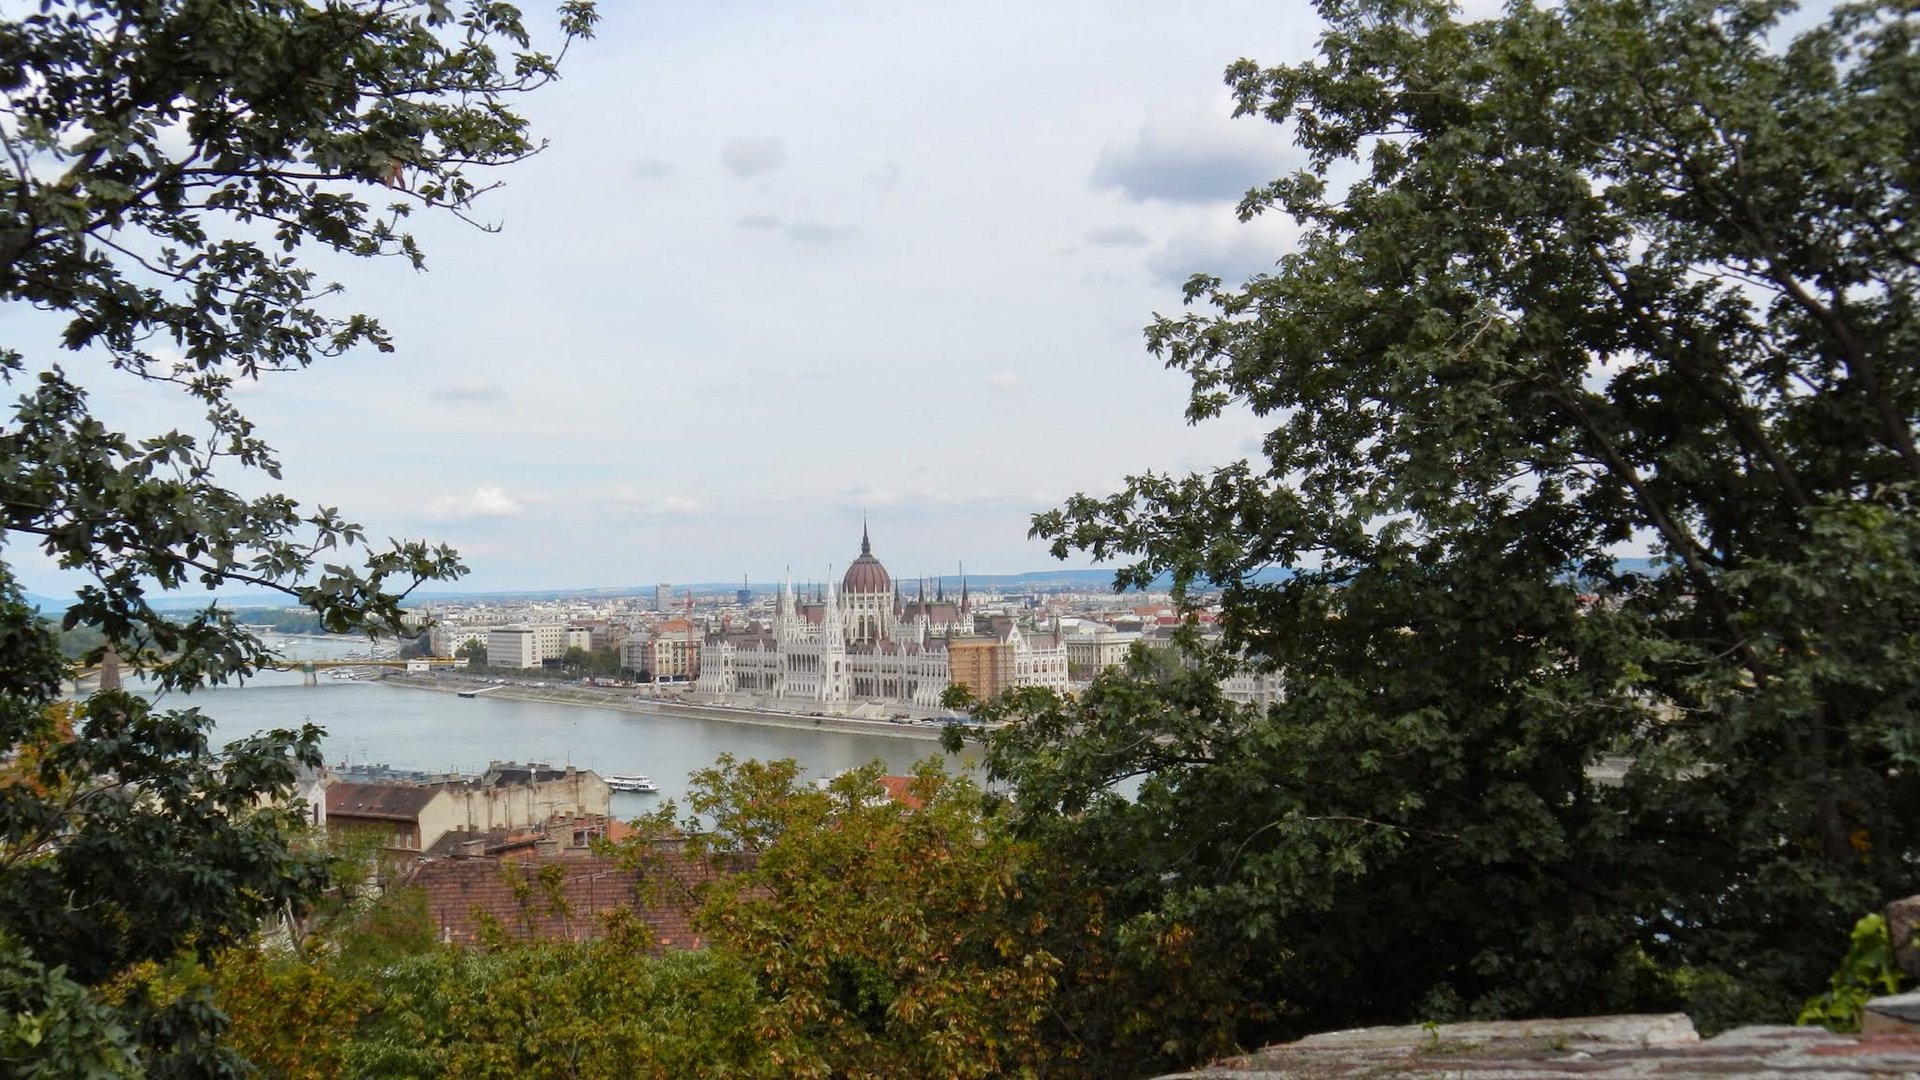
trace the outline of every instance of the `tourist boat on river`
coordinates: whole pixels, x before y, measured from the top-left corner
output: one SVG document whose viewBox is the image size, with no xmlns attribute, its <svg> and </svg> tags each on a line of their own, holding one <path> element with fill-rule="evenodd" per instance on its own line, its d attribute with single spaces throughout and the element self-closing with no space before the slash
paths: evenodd
<svg viewBox="0 0 1920 1080">
<path fill-rule="evenodd" d="M 631 774 L 608 774 L 604 778 L 610 789 L 623 792 L 654 793 L 659 790 L 655 782 L 645 775 Z"/>
</svg>

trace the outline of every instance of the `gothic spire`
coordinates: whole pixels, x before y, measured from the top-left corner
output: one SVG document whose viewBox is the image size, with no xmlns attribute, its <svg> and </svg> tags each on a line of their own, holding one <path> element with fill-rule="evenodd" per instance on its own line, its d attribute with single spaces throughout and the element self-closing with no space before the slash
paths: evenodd
<svg viewBox="0 0 1920 1080">
<path fill-rule="evenodd" d="M 863 523 L 861 547 L 861 555 L 866 556 L 871 556 L 871 549 L 866 518 L 863 513 Z"/>
</svg>

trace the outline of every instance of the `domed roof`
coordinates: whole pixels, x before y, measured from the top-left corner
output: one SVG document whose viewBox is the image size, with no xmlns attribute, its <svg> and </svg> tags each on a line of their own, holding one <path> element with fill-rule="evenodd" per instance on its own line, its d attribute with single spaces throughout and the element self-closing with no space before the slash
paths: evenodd
<svg viewBox="0 0 1920 1080">
<path fill-rule="evenodd" d="M 890 593 L 892 589 L 892 579 L 884 567 L 871 553 L 870 542 L 864 524 L 860 556 L 848 567 L 841 584 L 842 594 L 861 593 Z"/>
</svg>

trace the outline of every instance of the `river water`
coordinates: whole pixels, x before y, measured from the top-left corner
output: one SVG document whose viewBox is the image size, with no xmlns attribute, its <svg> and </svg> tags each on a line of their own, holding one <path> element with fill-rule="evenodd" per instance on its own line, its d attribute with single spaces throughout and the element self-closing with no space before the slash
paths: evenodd
<svg viewBox="0 0 1920 1080">
<path fill-rule="evenodd" d="M 336 680 L 321 672 L 318 686 L 305 686 L 299 672 L 265 672 L 241 686 L 226 686 L 156 699 L 159 708 L 197 707 L 216 721 L 216 744 L 269 728 L 293 728 L 310 721 L 326 730 L 324 750 L 328 763 L 379 763 L 398 768 L 477 773 L 494 760 L 574 765 L 603 773 L 641 773 L 654 778 L 660 794 L 614 793 L 612 810 L 618 817 L 636 817 L 671 797 L 685 812 L 689 773 L 711 765 L 724 752 L 743 759 L 794 758 L 815 778 L 880 759 L 891 772 L 905 772 L 919 759 L 942 754 L 935 742 L 767 727 L 675 716 L 651 715 L 482 696 L 473 698 L 365 681 Z M 365 646 L 364 641 L 276 638 L 269 641 L 281 654 L 295 658 L 331 658 Z M 964 764 L 947 757 L 950 769 Z"/>
</svg>

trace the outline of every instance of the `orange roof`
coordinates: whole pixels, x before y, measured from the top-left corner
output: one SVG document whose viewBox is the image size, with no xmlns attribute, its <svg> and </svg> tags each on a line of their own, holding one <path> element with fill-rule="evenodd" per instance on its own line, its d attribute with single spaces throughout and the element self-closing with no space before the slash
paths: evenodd
<svg viewBox="0 0 1920 1080">
<path fill-rule="evenodd" d="M 918 810 L 924 802 L 910 790 L 916 778 L 912 776 L 898 775 L 886 775 L 879 778 L 879 782 L 884 789 L 889 799 L 908 808 Z"/>
</svg>

